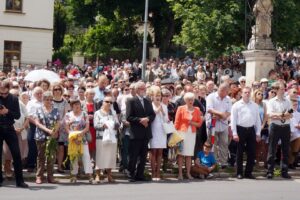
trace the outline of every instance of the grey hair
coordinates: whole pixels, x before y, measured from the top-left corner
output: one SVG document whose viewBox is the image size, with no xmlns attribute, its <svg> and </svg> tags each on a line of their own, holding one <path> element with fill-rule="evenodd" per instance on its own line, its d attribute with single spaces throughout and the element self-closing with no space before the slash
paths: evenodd
<svg viewBox="0 0 300 200">
<path fill-rule="evenodd" d="M 43 99 L 46 98 L 52 97 L 53 99 L 53 95 L 51 91 L 47 91 L 43 93 Z"/>
<path fill-rule="evenodd" d="M 136 82 L 134 86 L 135 90 L 137 90 L 141 87 L 145 86 L 145 83 L 141 81 L 137 81 L 139 82 Z"/>
<path fill-rule="evenodd" d="M 194 93 L 188 92 L 186 94 L 185 92 L 183 99 L 184 97 L 184 101 L 186 101 L 190 99 L 193 99 L 194 101 L 195 97 Z"/>
<path fill-rule="evenodd" d="M 35 94 L 41 91 L 43 91 L 43 89 L 42 88 L 38 86 L 39 87 L 35 87 L 33 90 L 33 94 Z"/>
</svg>

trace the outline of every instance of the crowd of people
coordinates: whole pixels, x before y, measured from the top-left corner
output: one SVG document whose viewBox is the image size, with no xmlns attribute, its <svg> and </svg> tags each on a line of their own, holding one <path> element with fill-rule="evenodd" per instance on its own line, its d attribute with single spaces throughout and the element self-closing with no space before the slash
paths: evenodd
<svg viewBox="0 0 300 200">
<path fill-rule="evenodd" d="M 49 82 L 46 78 L 36 82 L 28 82 L 23 79 L 30 71 L 35 70 L 33 65 L 22 69 L 12 69 L 9 73 L 0 72 L 0 137 L 1 155 L 0 164 L 6 177 L 12 177 L 14 170 L 17 187 L 29 187 L 23 180 L 22 167 L 29 172 L 36 172 L 36 184 L 49 183 L 58 183 L 54 178 L 54 165 L 57 164 L 57 173 L 64 173 L 70 169 L 70 182 L 76 183 L 78 175 L 83 171 L 87 176 L 90 183 L 100 183 L 104 173 L 109 183 L 115 182 L 112 171 L 118 166 L 120 172 L 127 174 L 129 182 L 146 181 L 145 172 L 146 163 L 150 161 L 152 181 L 162 180 L 161 171 L 171 167 L 175 156 L 178 166 L 178 180 L 198 178 L 212 178 L 216 168 L 226 168 L 230 165 L 236 167 L 236 175 L 238 179 L 246 178 L 255 179 L 252 173 L 255 165 L 267 168 L 266 178 L 273 179 L 275 163 L 281 161 L 281 177 L 289 179 L 288 169 L 295 169 L 298 165 L 297 159 L 300 146 L 300 113 L 299 99 L 300 61 L 298 56 L 291 53 L 278 53 L 276 65 L 269 73 L 268 77 L 246 84 L 245 65 L 242 55 L 236 54 L 209 63 L 202 58 L 198 59 L 186 58 L 182 60 L 176 59 L 158 59 L 147 62 L 146 81 L 141 81 L 141 64 L 136 61 L 132 63 L 128 60 L 122 62 L 112 59 L 106 64 L 77 66 L 70 64 L 64 67 L 56 66 L 46 69 L 58 72 L 61 82 Z M 180 138 L 175 147 L 168 146 L 168 141 L 175 136 Z M 247 155 L 247 163 L 244 171 L 243 167 L 243 155 L 245 151 Z M 165 125 L 176 129 L 171 133 L 166 131 Z M 0 184 L 2 186 L 3 178 L 1 169 Z"/>
</svg>

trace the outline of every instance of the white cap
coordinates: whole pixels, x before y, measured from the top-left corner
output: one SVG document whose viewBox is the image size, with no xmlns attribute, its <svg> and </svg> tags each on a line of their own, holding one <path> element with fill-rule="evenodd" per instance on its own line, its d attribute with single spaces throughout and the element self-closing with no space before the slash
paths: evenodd
<svg viewBox="0 0 300 200">
<path fill-rule="evenodd" d="M 263 78 L 259 81 L 261 82 L 259 83 L 268 82 L 268 79 L 266 78 Z"/>
</svg>

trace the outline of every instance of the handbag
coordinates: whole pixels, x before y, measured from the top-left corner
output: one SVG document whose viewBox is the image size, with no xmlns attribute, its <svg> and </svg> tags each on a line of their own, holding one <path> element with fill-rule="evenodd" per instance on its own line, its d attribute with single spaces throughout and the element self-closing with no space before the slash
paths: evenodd
<svg viewBox="0 0 300 200">
<path fill-rule="evenodd" d="M 109 127 L 104 130 L 103 135 L 102 142 L 105 143 L 117 143 L 116 135 L 116 131 L 114 130 L 115 126 L 115 123 L 114 122 L 109 120 L 109 121 L 106 122 L 106 125 Z"/>
<path fill-rule="evenodd" d="M 165 134 L 170 134 L 176 132 L 175 126 L 174 125 L 172 121 L 168 122 L 164 122 L 163 124 L 163 127 Z"/>
<path fill-rule="evenodd" d="M 169 147 L 172 148 L 178 146 L 178 144 L 184 140 L 184 138 L 176 131 L 174 132 L 173 132 L 169 139 L 168 144 Z"/>
</svg>

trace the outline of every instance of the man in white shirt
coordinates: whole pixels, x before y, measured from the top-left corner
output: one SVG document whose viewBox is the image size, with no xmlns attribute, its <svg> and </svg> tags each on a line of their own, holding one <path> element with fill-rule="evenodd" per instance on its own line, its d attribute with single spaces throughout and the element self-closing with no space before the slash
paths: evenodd
<svg viewBox="0 0 300 200">
<path fill-rule="evenodd" d="M 210 127 L 213 120 L 216 120 L 215 127 L 214 126 L 215 132 L 215 141 L 214 145 L 215 151 L 215 156 L 218 163 L 224 168 L 227 166 L 228 150 L 228 119 L 230 115 L 231 109 L 232 104 L 230 99 L 227 95 L 229 90 L 229 85 L 226 83 L 224 83 L 219 86 L 218 91 L 210 94 L 207 98 L 207 103 L 206 107 L 207 113 L 207 127 Z"/>
<path fill-rule="evenodd" d="M 290 111 L 291 107 L 290 101 L 284 96 L 286 87 L 285 83 L 277 82 L 272 85 L 272 88 L 277 90 L 277 96 L 269 100 L 268 104 L 267 109 L 268 116 L 270 120 L 269 137 L 269 146 L 267 162 L 268 166 L 267 179 L 273 179 L 274 165 L 275 164 L 274 160 L 279 139 L 281 141 L 282 156 L 281 167 L 281 176 L 284 178 L 289 179 L 291 178 L 288 172 L 288 159 L 290 140 L 290 119 L 292 115 Z"/>
<path fill-rule="evenodd" d="M 28 112 L 28 116 L 29 120 L 30 128 L 28 132 L 28 149 L 27 168 L 28 172 L 32 172 L 36 165 L 37 151 L 36 144 L 34 138 L 36 129 L 34 116 L 35 116 L 37 109 L 41 107 L 42 105 L 42 99 L 43 91 L 41 87 L 35 87 L 33 91 L 33 99 L 29 101 L 26 107 L 26 108 Z"/>
<path fill-rule="evenodd" d="M 295 169 L 294 162 L 297 155 L 300 150 L 300 113 L 297 111 L 298 107 L 298 100 L 296 99 L 291 99 L 292 106 L 293 110 L 293 116 L 291 119 L 291 136 L 290 143 L 289 162 L 289 168 L 291 169 Z"/>
<path fill-rule="evenodd" d="M 250 100 L 251 91 L 251 87 L 244 87 L 242 91 L 242 99 L 237 102 L 232 106 L 231 115 L 231 127 L 233 135 L 233 139 L 238 142 L 237 149 L 237 178 L 242 180 L 243 176 L 243 154 L 245 150 L 247 154 L 247 162 L 245 172 L 245 178 L 254 179 L 256 178 L 252 175 L 253 168 L 255 161 L 255 151 L 256 141 L 260 141 L 261 119 L 260 121 L 259 110 L 258 105 L 254 102 Z"/>
</svg>

